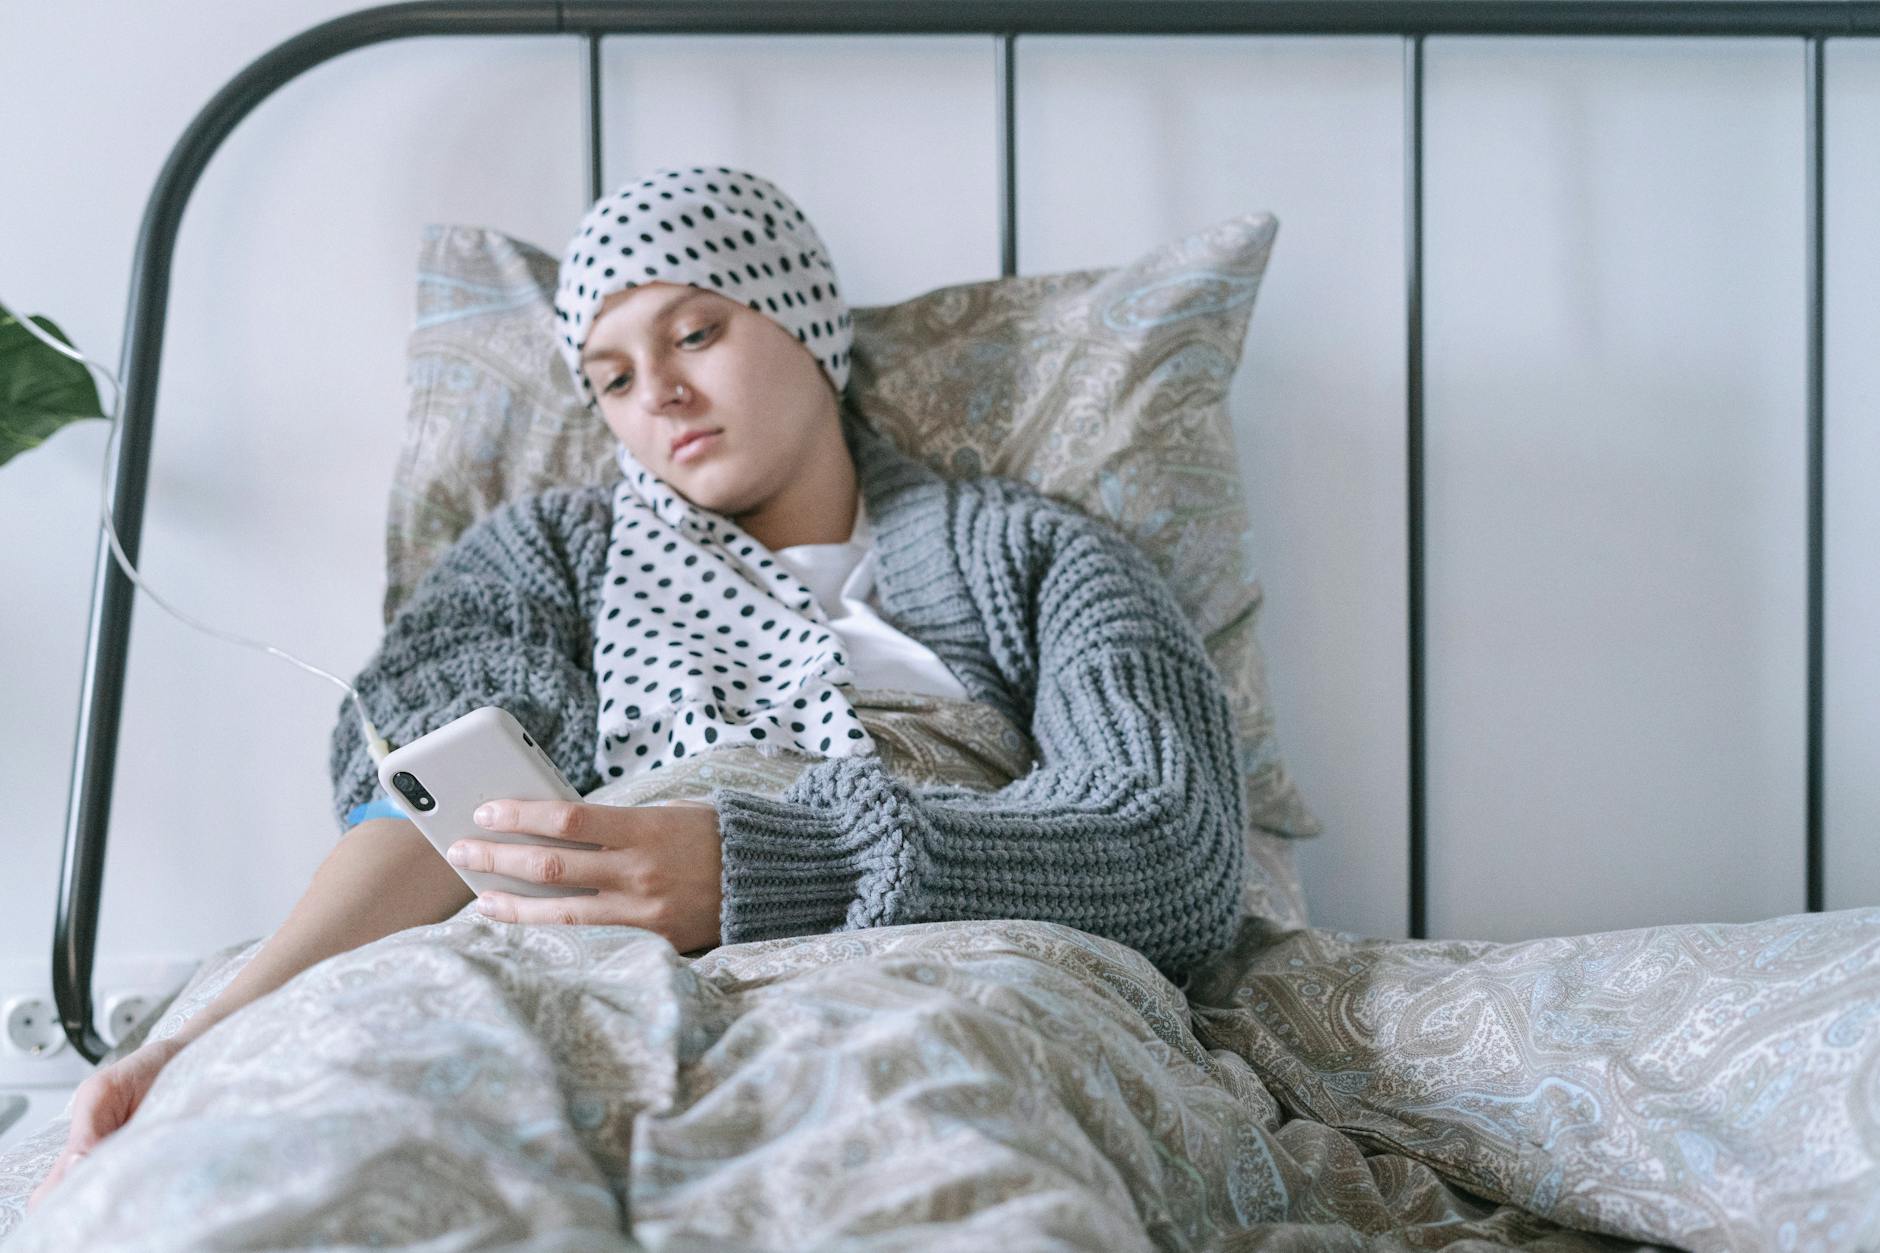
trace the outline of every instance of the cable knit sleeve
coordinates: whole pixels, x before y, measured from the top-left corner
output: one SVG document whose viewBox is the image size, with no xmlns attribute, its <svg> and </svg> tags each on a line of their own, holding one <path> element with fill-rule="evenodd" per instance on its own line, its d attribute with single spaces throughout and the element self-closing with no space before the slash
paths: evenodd
<svg viewBox="0 0 1880 1253">
<path fill-rule="evenodd" d="M 1200 637 L 1148 557 L 1109 525 L 1040 494 L 990 487 L 982 540 L 959 560 L 973 562 L 972 595 L 1002 674 L 1026 705 L 1039 757 L 1031 773 L 994 792 L 920 788 L 885 772 L 877 756 L 838 758 L 813 764 L 780 796 L 771 798 L 727 788 L 712 792 L 723 839 L 723 942 L 941 920 L 1017 918 L 1061 923 L 1130 945 L 1175 981 L 1231 944 L 1239 914 L 1245 823 L 1229 698 Z"/>
<path fill-rule="evenodd" d="M 511 713 L 535 737 L 573 786 L 584 793 L 599 785 L 593 759 L 597 724 L 596 691 L 591 672 L 592 624 L 610 525 L 609 496 L 597 488 L 557 487 L 506 503 L 472 524 L 420 579 L 387 628 L 379 648 L 352 682 L 376 727 L 395 746 L 401 746 L 478 707 L 495 704 Z M 343 829 L 347 811 L 382 791 L 352 700 L 343 696 L 329 746 L 334 813 Z"/>
</svg>

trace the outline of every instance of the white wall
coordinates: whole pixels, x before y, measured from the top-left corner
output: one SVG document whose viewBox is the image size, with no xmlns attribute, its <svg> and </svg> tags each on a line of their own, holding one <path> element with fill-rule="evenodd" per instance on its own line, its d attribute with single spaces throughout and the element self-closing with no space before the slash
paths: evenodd
<svg viewBox="0 0 1880 1253">
<path fill-rule="evenodd" d="M 1802 52 L 1796 40 L 1432 40 L 1428 44 L 1426 269 L 1432 930 L 1495 939 L 1693 920 L 1740 921 L 1803 909 L 1804 491 Z M 1282 224 L 1234 396 L 1268 606 L 1263 625 L 1283 745 L 1327 833 L 1301 850 L 1315 924 L 1395 937 L 1407 933 L 1402 48 L 1396 39 L 1022 39 L 1018 66 L 1021 271 L 1108 265 L 1231 213 L 1270 209 Z M 581 41 L 487 38 L 406 42 L 353 53 L 290 84 L 244 122 L 212 162 L 185 218 L 176 259 L 144 544 L 150 581 L 186 611 L 350 676 L 376 645 L 383 572 L 382 517 L 405 406 L 403 367 L 418 229 L 428 221 L 485 222 L 557 249 L 585 206 Z M 665 161 L 741 162 L 776 179 L 819 221 L 855 304 L 883 303 L 998 272 L 991 39 L 610 40 L 608 182 Z M 188 958 L 278 926 L 332 842 L 325 749 L 342 693 L 282 661 L 192 632 L 141 597 L 135 615 L 100 952 Z M 0 132 L 0 299 L 55 317 L 93 355 L 116 366 L 136 225 L 167 148 L 214 90 L 261 51 L 350 3 L 91 3 L 0 8 L 0 75 L 13 108 Z M 1859 555 L 1876 534 L 1875 242 L 1862 228 L 1879 177 L 1880 49 L 1848 41 L 1829 53 L 1829 906 L 1880 901 L 1874 648 L 1880 581 Z M 93 561 L 103 424 L 90 422 L 0 469 L 0 578 L 11 592 L 0 613 L 1 958 L 43 965 L 49 950 Z"/>
</svg>

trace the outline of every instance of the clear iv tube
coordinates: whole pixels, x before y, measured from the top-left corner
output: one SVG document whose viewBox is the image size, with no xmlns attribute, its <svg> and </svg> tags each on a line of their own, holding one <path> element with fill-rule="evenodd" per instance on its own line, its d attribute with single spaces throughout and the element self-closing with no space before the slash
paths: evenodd
<svg viewBox="0 0 1880 1253">
<path fill-rule="evenodd" d="M 115 528 L 108 500 L 112 446 L 121 418 L 122 390 L 111 371 L 48 334 L 24 315 L 15 315 L 19 325 L 56 351 L 96 372 L 110 384 L 113 397 L 104 456 L 100 495 L 100 516 L 118 566 L 131 581 L 168 613 L 198 630 L 240 644 L 265 651 L 336 684 L 350 696 L 358 712 L 368 748 L 375 761 L 382 759 L 391 748 L 370 721 L 356 690 L 342 679 L 266 643 L 219 630 L 196 620 L 167 603 L 142 580 L 122 550 Z"/>
</svg>

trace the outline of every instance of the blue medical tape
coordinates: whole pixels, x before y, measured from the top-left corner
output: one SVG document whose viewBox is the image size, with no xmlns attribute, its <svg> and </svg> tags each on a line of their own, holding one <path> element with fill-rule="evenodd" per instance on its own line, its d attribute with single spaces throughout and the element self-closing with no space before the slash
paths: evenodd
<svg viewBox="0 0 1880 1253">
<path fill-rule="evenodd" d="M 355 806 L 346 813 L 344 826 L 348 829 L 369 819 L 381 817 L 404 818 L 405 814 L 389 796 L 382 794 L 373 800 Z"/>
</svg>

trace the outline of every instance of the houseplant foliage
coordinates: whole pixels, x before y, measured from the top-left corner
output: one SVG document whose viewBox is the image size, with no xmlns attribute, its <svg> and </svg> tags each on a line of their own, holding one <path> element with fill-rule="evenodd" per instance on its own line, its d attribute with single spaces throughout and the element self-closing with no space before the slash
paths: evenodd
<svg viewBox="0 0 1880 1253">
<path fill-rule="evenodd" d="M 81 419 L 105 417 L 96 387 L 86 366 L 63 355 L 34 336 L 10 310 L 0 306 L 0 466 L 17 455 L 40 444 L 65 425 Z M 32 323 L 69 347 L 71 341 L 47 318 L 31 314 Z"/>
</svg>

